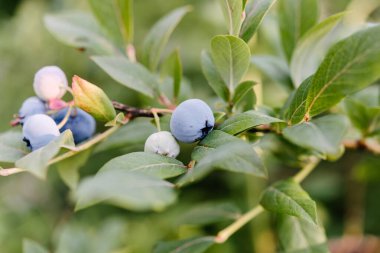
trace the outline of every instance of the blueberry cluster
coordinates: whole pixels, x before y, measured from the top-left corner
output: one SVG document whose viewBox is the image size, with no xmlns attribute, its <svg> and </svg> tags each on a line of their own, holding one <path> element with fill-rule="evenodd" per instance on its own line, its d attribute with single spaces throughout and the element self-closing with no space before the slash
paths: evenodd
<svg viewBox="0 0 380 253">
<path fill-rule="evenodd" d="M 206 103 L 198 99 L 190 99 L 179 104 L 173 113 L 170 122 L 170 128 L 171 132 L 163 131 L 155 133 L 148 137 L 145 144 L 145 152 L 151 152 L 171 157 L 175 157 L 180 153 L 180 149 L 175 139 L 185 143 L 192 143 L 202 139 L 214 128 L 215 121 L 212 110 L 210 108 Z"/>
<path fill-rule="evenodd" d="M 95 133 L 96 123 L 93 117 L 79 108 L 73 108 L 68 116 L 69 111 L 68 104 L 61 100 L 68 89 L 68 82 L 64 72 L 58 66 L 46 66 L 37 71 L 34 78 L 33 88 L 37 96 L 31 97 L 24 101 L 19 111 L 18 118 L 19 123 L 23 126 L 23 131 L 24 141 L 31 150 L 36 150 L 46 145 L 60 135 L 60 133 L 68 129 L 72 131 L 74 139 L 76 144 L 88 139 Z M 61 122 L 65 123 L 59 128 Z"/>
</svg>

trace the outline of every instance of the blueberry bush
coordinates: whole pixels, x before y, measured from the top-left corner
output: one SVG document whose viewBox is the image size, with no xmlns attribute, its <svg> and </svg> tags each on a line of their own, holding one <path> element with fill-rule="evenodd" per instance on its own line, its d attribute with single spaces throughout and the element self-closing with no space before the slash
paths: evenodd
<svg viewBox="0 0 380 253">
<path fill-rule="evenodd" d="M 333 177 L 328 172 L 317 174 L 325 168 L 336 169 L 334 176 L 345 178 L 357 188 L 347 192 L 348 220 L 343 233 L 362 236 L 366 233 L 380 233 L 378 217 L 367 222 L 363 218 L 365 193 L 360 191 L 372 182 L 379 182 L 380 145 L 380 25 L 375 21 L 380 4 L 372 0 L 359 9 L 360 1 L 355 1 L 344 11 L 327 16 L 320 12 L 319 0 L 222 0 L 209 3 L 211 12 L 221 7 L 226 29 L 220 34 L 210 33 L 210 40 L 198 57 L 204 85 L 195 85 L 184 75 L 187 62 L 183 60 L 182 51 L 192 47 L 173 44 L 172 36 L 181 21 L 199 9 L 188 6 L 176 8 L 157 20 L 141 40 L 135 37 L 136 17 L 141 14 L 134 10 L 134 0 L 88 0 L 91 12 L 68 11 L 44 15 L 44 24 L 55 39 L 80 51 L 77 57 L 88 58 L 96 64 L 96 71 L 104 71 L 108 76 L 103 82 L 115 81 L 124 87 L 124 93 L 133 93 L 140 101 L 138 105 L 128 100 L 116 100 L 97 84 L 81 70 L 70 76 L 53 63 L 40 67 L 30 79 L 35 95 L 25 99 L 11 123 L 14 128 L 0 134 L 0 160 L 2 180 L 28 173 L 40 179 L 53 182 L 53 186 L 62 190 L 62 211 L 56 211 L 59 225 L 50 239 L 24 238 L 22 252 L 151 252 L 155 253 L 248 252 L 317 253 L 337 252 L 323 227 L 329 223 L 327 212 L 333 194 L 340 191 L 341 186 L 327 183 Z M 202 27 L 189 26 L 183 35 L 189 42 L 198 40 L 191 31 Z M 302 183 L 307 177 L 310 184 L 305 190 Z M 88 228 L 79 221 L 85 216 Z M 16 198 L 17 192 L 6 193 Z"/>
</svg>

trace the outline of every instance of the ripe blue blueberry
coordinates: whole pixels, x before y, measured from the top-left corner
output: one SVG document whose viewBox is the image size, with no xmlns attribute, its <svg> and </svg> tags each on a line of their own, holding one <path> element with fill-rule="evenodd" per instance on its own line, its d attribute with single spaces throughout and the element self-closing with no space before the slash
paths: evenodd
<svg viewBox="0 0 380 253">
<path fill-rule="evenodd" d="M 44 114 L 36 114 L 28 117 L 25 121 L 23 127 L 23 132 L 24 140 L 29 148 L 30 148 L 34 151 L 46 145 L 60 135 L 60 133 L 57 125 L 52 118 Z"/>
<path fill-rule="evenodd" d="M 54 99 L 61 99 L 66 92 L 68 86 L 68 82 L 64 73 L 59 67 L 55 66 L 46 66 L 37 71 L 34 77 L 34 81 L 33 86 L 35 92 L 40 99 L 47 101 Z"/>
<path fill-rule="evenodd" d="M 35 114 L 45 114 L 47 110 L 46 104 L 41 100 L 37 97 L 30 97 L 24 101 L 19 111 L 19 118 L 22 125 L 26 118 Z"/>
<path fill-rule="evenodd" d="M 62 132 L 68 129 L 72 131 L 75 143 L 77 144 L 86 140 L 90 138 L 94 135 L 96 128 L 96 124 L 95 120 L 91 115 L 84 111 L 78 108 L 73 108 L 69 117 L 66 122 L 60 130 Z M 67 107 L 63 109 L 52 115 L 52 117 L 57 124 L 60 124 L 65 117 L 68 112 L 68 108 Z"/>
<path fill-rule="evenodd" d="M 154 133 L 148 137 L 145 143 L 144 151 L 147 152 L 154 153 L 174 158 L 177 157 L 180 151 L 180 148 L 177 142 L 171 133 L 166 131 L 159 131 L 161 132 Z"/>
<path fill-rule="evenodd" d="M 215 121 L 212 110 L 210 108 L 206 103 L 201 100 L 197 99 L 190 99 L 181 103 L 174 111 L 171 118 L 170 124 L 170 128 L 172 133 L 179 141 L 187 143 L 191 143 L 199 140 L 203 138 L 213 129 Z"/>
</svg>

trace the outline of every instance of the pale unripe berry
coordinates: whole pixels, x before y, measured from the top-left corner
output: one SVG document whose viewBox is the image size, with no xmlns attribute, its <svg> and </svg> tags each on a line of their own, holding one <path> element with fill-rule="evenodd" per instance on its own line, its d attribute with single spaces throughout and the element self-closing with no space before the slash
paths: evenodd
<svg viewBox="0 0 380 253">
<path fill-rule="evenodd" d="M 171 133 L 166 131 L 160 131 L 149 136 L 146 141 L 145 144 L 144 151 L 147 152 L 154 153 L 174 158 L 177 157 L 180 151 L 180 147 Z"/>
<path fill-rule="evenodd" d="M 34 150 L 38 149 L 46 145 L 60 135 L 60 133 L 57 125 L 52 118 L 44 114 L 36 114 L 28 117 L 25 121 L 23 127 L 23 132 L 24 140 L 31 149 Z"/>
<path fill-rule="evenodd" d="M 35 75 L 34 80 L 33 87 L 36 94 L 39 98 L 45 101 L 48 101 L 52 99 L 59 99 L 63 97 L 66 92 L 68 86 L 68 82 L 64 73 L 59 67 L 55 66 L 46 66 L 37 71 Z"/>
</svg>

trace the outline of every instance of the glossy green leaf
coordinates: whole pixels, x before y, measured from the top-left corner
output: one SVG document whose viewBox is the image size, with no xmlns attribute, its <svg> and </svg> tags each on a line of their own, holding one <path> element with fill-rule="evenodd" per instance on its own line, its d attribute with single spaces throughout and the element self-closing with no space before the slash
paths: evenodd
<svg viewBox="0 0 380 253">
<path fill-rule="evenodd" d="M 183 177 L 181 177 L 177 183 L 178 186 L 183 186 L 203 178 L 214 170 L 219 169 L 233 172 L 250 174 L 256 176 L 266 178 L 267 174 L 265 167 L 251 145 L 243 141 L 236 141 L 219 146 L 210 152 L 196 163 L 195 167 L 191 168 Z"/>
<path fill-rule="evenodd" d="M 307 192 L 302 189 L 300 185 L 291 179 L 279 181 L 266 189 L 263 193 L 261 197 L 260 204 L 268 211 L 280 214 L 284 214 L 297 217 L 313 223 L 317 225 L 316 204 L 310 197 Z"/>
<path fill-rule="evenodd" d="M 210 237 L 197 237 L 178 241 L 164 242 L 159 242 L 155 247 L 153 250 L 153 253 L 201 253 L 205 252 L 208 248 L 214 244 L 214 237 L 208 236 Z"/>
<path fill-rule="evenodd" d="M 95 85 L 75 75 L 72 82 L 72 94 L 74 98 L 75 105 L 92 115 L 96 120 L 103 122 L 108 122 L 112 120 L 116 117 L 116 112 L 111 101 L 102 89 Z"/>
<path fill-rule="evenodd" d="M 173 97 L 176 98 L 179 96 L 181 87 L 182 75 L 182 65 L 180 57 L 179 51 L 180 50 L 176 49 L 165 59 L 162 65 L 161 69 L 161 73 L 165 73 L 168 77 L 169 75 L 173 80 Z"/>
<path fill-rule="evenodd" d="M 144 148 L 144 144 L 147 138 L 152 134 L 158 130 L 153 126 L 150 122 L 143 120 L 136 119 L 123 126 L 113 134 L 105 140 L 95 147 L 95 152 L 103 152 L 109 150 L 120 149 L 133 146 L 140 147 L 140 151 Z"/>
<path fill-rule="evenodd" d="M 141 172 L 149 175 L 163 179 L 168 178 L 174 177 L 182 174 L 186 172 L 187 170 L 186 166 L 181 162 L 173 158 L 168 157 L 156 154 L 143 152 L 135 152 L 114 158 L 105 164 L 100 170 L 101 172 L 106 171 L 112 170 L 133 171 Z"/>
<path fill-rule="evenodd" d="M 310 76 L 302 82 L 302 84 L 296 89 L 298 90 L 293 91 L 284 105 L 282 109 L 283 111 L 284 118 L 288 120 L 288 124 L 297 123 L 298 123 L 304 119 L 305 115 L 306 108 L 306 104 L 305 102 L 307 98 L 308 94 L 308 90 L 309 90 L 314 76 Z"/>
<path fill-rule="evenodd" d="M 159 20 L 151 29 L 145 38 L 143 44 L 142 55 L 142 59 L 145 65 L 151 70 L 155 70 L 160 60 L 162 52 L 170 37 L 175 28 L 184 16 L 186 14 L 190 11 L 192 7 L 186 6 L 174 10 L 164 17 Z"/>
<path fill-rule="evenodd" d="M 157 81 L 155 78 L 145 67 L 138 63 L 134 63 L 130 62 L 127 58 L 123 57 L 105 57 L 97 56 L 92 58 L 92 60 L 116 81 L 124 85 L 129 88 L 137 91 L 149 97 L 153 97 L 155 89 L 157 89 L 158 85 Z"/>
<path fill-rule="evenodd" d="M 370 136 L 372 133 L 377 131 L 380 126 L 380 106 L 376 107 L 368 107 L 363 103 L 355 99 L 351 98 L 347 98 L 345 101 L 345 105 L 346 111 L 352 123 L 356 128 L 360 130 L 363 136 Z"/>
<path fill-rule="evenodd" d="M 327 18 L 320 23 L 316 25 L 312 28 L 301 38 L 296 47 L 294 51 L 292 59 L 290 65 L 290 70 L 292 79 L 297 88 L 308 76 L 314 74 L 327 52 L 331 45 L 336 42 L 339 36 L 328 36 L 343 18 L 346 13 L 338 13 Z"/>
<path fill-rule="evenodd" d="M 281 58 L 269 55 L 256 55 L 251 58 L 251 63 L 256 67 L 262 72 L 263 72 L 265 76 L 271 79 L 283 87 L 287 91 L 292 91 L 294 88 L 290 75 L 288 67 L 285 61 Z"/>
<path fill-rule="evenodd" d="M 380 45 L 376 42 L 380 40 L 380 26 L 374 26 L 358 32 L 341 41 L 331 48 L 324 60 L 313 77 L 309 82 L 304 82 L 298 89 L 290 105 L 290 109 L 287 114 L 287 119 L 294 124 L 323 112 L 339 102 L 344 97 L 364 88 L 369 85 L 380 77 Z"/>
<path fill-rule="evenodd" d="M 222 221 L 234 220 L 240 217 L 241 213 L 238 207 L 232 203 L 228 202 L 207 202 L 198 205 L 186 211 L 179 219 L 179 224 L 202 225 L 202 226 Z"/>
<path fill-rule="evenodd" d="M 103 202 L 134 211 L 140 211 L 153 210 L 158 211 L 164 209 L 167 205 L 171 204 L 175 201 L 176 197 L 172 184 L 157 178 L 145 174 L 140 172 L 124 170 L 106 170 L 98 173 L 94 176 L 86 178 L 80 182 L 76 194 L 77 203 L 76 206 L 76 211 Z"/>
<path fill-rule="evenodd" d="M 118 50 L 107 38 L 101 31 L 93 17 L 89 14 L 78 12 L 73 12 L 64 12 L 66 13 L 46 15 L 44 18 L 44 22 L 46 27 L 55 38 L 63 43 L 77 48 L 81 50 L 88 50 L 92 54 L 104 55 L 119 54 Z"/>
<path fill-rule="evenodd" d="M 273 123 L 279 122 L 283 122 L 282 120 L 266 115 L 260 112 L 251 110 L 243 113 L 237 114 L 228 119 L 222 124 L 218 127 L 218 129 L 225 132 L 229 134 L 235 135 L 244 131 L 251 129 L 256 126 Z"/>
<path fill-rule="evenodd" d="M 229 101 L 229 91 L 227 85 L 223 80 L 223 79 L 216 68 L 216 67 L 209 53 L 205 51 L 202 51 L 201 58 L 202 71 L 206 78 L 210 87 L 214 90 L 217 95 L 225 101 Z"/>
<path fill-rule="evenodd" d="M 257 83 L 253 81 L 246 81 L 241 83 L 236 87 L 234 94 L 233 99 L 232 97 L 232 102 L 235 104 L 239 103 L 250 90 L 253 90 L 253 86 Z"/>
<path fill-rule="evenodd" d="M 250 50 L 248 46 L 244 41 L 239 38 L 233 36 L 225 35 L 218 35 L 213 38 L 211 42 L 211 46 L 212 58 L 214 63 L 222 78 L 229 88 L 231 92 L 234 88 L 241 80 L 248 69 L 250 61 Z"/>
<path fill-rule="evenodd" d="M 237 141 L 240 141 L 240 139 L 236 137 L 219 130 L 214 130 L 208 134 L 203 140 L 199 142 L 197 146 L 193 149 L 191 157 L 192 157 L 192 160 L 198 161 L 205 157 L 209 152 L 222 145 L 225 144 Z"/>
<path fill-rule="evenodd" d="M 24 169 L 29 172 L 38 177 L 44 179 L 46 176 L 49 165 L 49 161 L 58 154 L 62 147 L 75 147 L 75 146 L 72 134 L 70 130 L 67 130 L 61 134 L 61 135 L 51 142 L 45 146 L 32 152 L 25 156 L 15 162 L 15 166 L 18 168 Z"/>
<path fill-rule="evenodd" d="M 92 152 L 92 149 L 88 149 L 83 151 L 68 159 L 63 160 L 55 165 L 57 169 L 60 176 L 64 182 L 71 190 L 75 190 L 78 184 L 80 176 L 79 173 L 79 169 L 86 164 Z"/>
<path fill-rule="evenodd" d="M 323 154 L 332 155 L 339 153 L 340 147 L 342 144 L 343 139 L 348 130 L 348 126 L 349 126 L 347 118 L 342 115 L 327 115 L 308 122 L 304 122 L 300 124 L 288 127 L 283 130 L 283 136 L 291 142 L 304 148 L 318 151 Z"/>
<path fill-rule="evenodd" d="M 247 4 L 245 12 L 246 12 L 246 16 L 243 22 L 241 27 L 240 36 L 243 40 L 247 42 L 251 39 L 258 29 L 262 22 L 265 16 L 276 1 L 277 0 L 257 0 L 255 1 L 251 1 Z"/>
<path fill-rule="evenodd" d="M 36 242 L 29 239 L 24 239 L 23 242 L 23 253 L 48 253 L 48 250 L 46 249 Z"/>
<path fill-rule="evenodd" d="M 319 226 L 302 219 L 297 218 L 293 216 L 285 215 L 278 215 L 278 236 L 282 253 L 330 253 L 325 233 L 323 229 Z"/>
<path fill-rule="evenodd" d="M 23 136 L 21 132 L 15 131 L 6 131 L 8 132 L 1 133 L 0 136 L 0 162 L 14 163 L 16 161 L 26 155 L 30 152 L 27 147 L 25 142 L 24 144 L 23 140 Z"/>
<path fill-rule="evenodd" d="M 242 0 L 220 0 L 221 5 L 224 16 L 229 34 L 237 36 L 239 34 L 241 25 L 242 16 L 243 8 L 243 4 Z"/>
<path fill-rule="evenodd" d="M 279 20 L 279 24 L 282 44 L 286 57 L 289 62 L 292 57 L 293 52 L 299 39 L 312 27 L 317 23 L 319 14 L 318 7 L 318 0 L 280 0 L 278 8 Z"/>
</svg>

